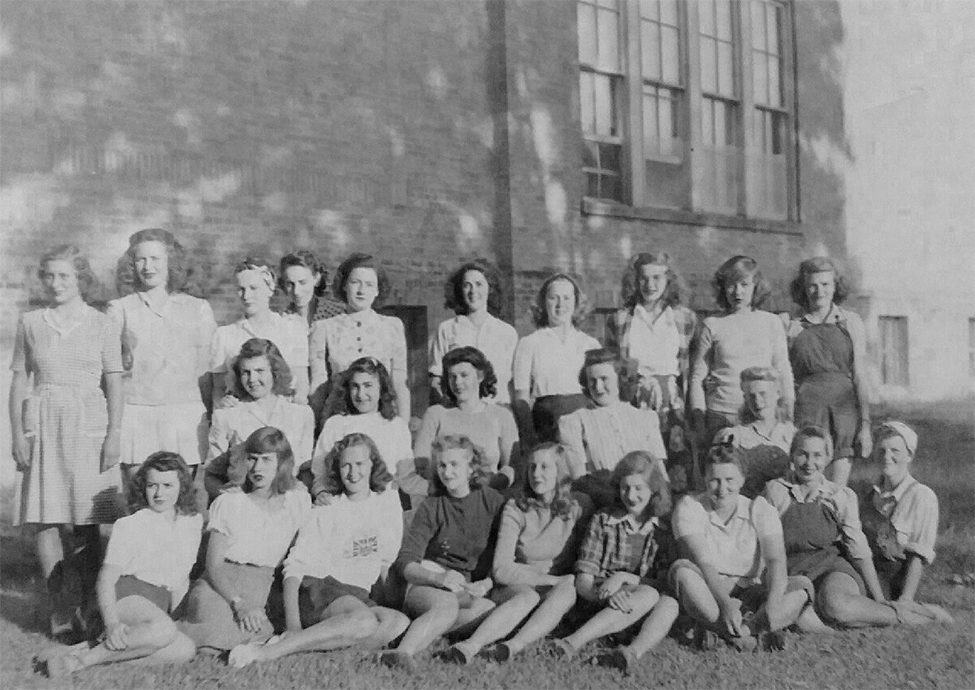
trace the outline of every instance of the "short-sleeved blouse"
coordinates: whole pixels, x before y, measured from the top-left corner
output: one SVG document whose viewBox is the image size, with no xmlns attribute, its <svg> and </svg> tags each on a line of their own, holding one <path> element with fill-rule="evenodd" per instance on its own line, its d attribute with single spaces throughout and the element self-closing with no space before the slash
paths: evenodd
<svg viewBox="0 0 975 690">
<path fill-rule="evenodd" d="M 309 347 L 310 353 L 311 378 L 313 382 L 323 382 L 345 371 L 352 362 L 362 357 L 371 356 L 383 363 L 394 379 L 407 377 L 407 349 L 403 322 L 397 317 L 381 315 L 370 309 L 362 312 L 343 314 L 315 322 L 312 328 Z"/>
<path fill-rule="evenodd" d="M 497 378 L 497 392 L 493 399 L 498 402 L 505 404 L 510 402 L 509 386 L 512 376 L 512 363 L 518 339 L 517 333 L 513 326 L 489 314 L 479 329 L 467 315 L 458 315 L 439 324 L 436 335 L 431 339 L 429 372 L 436 376 L 442 376 L 442 358 L 448 352 L 458 347 L 471 346 L 480 350 L 491 363 Z"/>
<path fill-rule="evenodd" d="M 145 507 L 134 514 L 117 520 L 114 524 L 103 563 L 117 567 L 123 575 L 130 575 L 149 583 L 169 589 L 172 593 L 173 606 L 179 603 L 188 590 L 190 571 L 196 561 L 203 527 L 203 515 L 177 515 L 174 520 Z"/>
<path fill-rule="evenodd" d="M 939 508 L 937 496 L 931 488 L 919 482 L 909 474 L 897 487 L 890 491 L 885 491 L 877 485 L 873 487 L 868 498 L 871 502 L 874 509 L 888 520 L 895 531 L 897 542 L 905 551 L 916 554 L 929 564 L 934 560 L 939 514 Z"/>
<path fill-rule="evenodd" d="M 269 409 L 265 409 L 260 401 L 243 401 L 231 408 L 214 410 L 209 436 L 208 462 L 236 445 L 244 442 L 250 434 L 261 428 L 270 426 L 281 430 L 288 439 L 295 457 L 295 472 L 300 463 L 311 458 L 314 438 L 314 418 L 312 410 L 308 406 L 292 403 L 282 396 L 274 395 L 274 405 Z"/>
<path fill-rule="evenodd" d="M 145 297 L 143 293 L 136 292 L 109 303 L 106 313 L 121 324 L 123 342 L 132 356 L 131 376 L 126 383 L 126 403 L 140 405 L 160 405 L 185 402 L 200 402 L 198 378 L 208 370 L 210 347 L 216 326 L 212 310 L 207 301 L 180 293 L 169 295 L 158 310 Z"/>
<path fill-rule="evenodd" d="M 11 371 L 33 374 L 35 387 L 47 385 L 95 389 L 99 388 L 103 373 L 123 372 L 120 341 L 120 327 L 108 317 L 87 305 L 79 322 L 67 331 L 60 330 L 53 320 L 50 309 L 42 309 L 22 314 L 18 325 Z"/>
<path fill-rule="evenodd" d="M 542 327 L 520 340 L 515 351 L 514 362 L 514 387 L 516 391 L 521 390 L 529 391 L 533 399 L 551 395 L 567 395 L 583 393 L 578 375 L 584 362 L 586 351 L 601 347 L 596 339 L 574 327 L 563 341 L 556 328 Z"/>
<path fill-rule="evenodd" d="M 210 371 L 214 373 L 223 373 L 231 370 L 235 358 L 239 355 L 242 345 L 251 338 L 261 338 L 269 340 L 277 346 L 290 369 L 307 368 L 309 364 L 309 356 L 307 326 L 303 319 L 296 315 L 284 315 L 271 312 L 266 326 L 258 328 L 246 317 L 232 324 L 218 327 L 214 334 L 211 346 Z"/>
<path fill-rule="evenodd" d="M 388 470 L 393 474 L 402 461 L 413 459 L 412 438 L 406 421 L 400 417 L 387 420 L 378 412 L 364 414 L 350 415 L 336 415 L 327 419 L 316 443 L 311 465 L 311 470 L 314 477 L 312 492 L 313 496 L 325 488 L 324 476 L 325 472 L 324 458 L 336 443 L 349 434 L 360 433 L 367 435 L 375 443 Z"/>
<path fill-rule="evenodd" d="M 274 498 L 268 509 L 264 509 L 243 492 L 227 493 L 219 495 L 210 506 L 208 530 L 218 532 L 226 536 L 229 543 L 224 559 L 231 562 L 274 568 L 281 564 L 298 530 L 308 517 L 311 507 L 310 497 L 304 486 L 299 487 Z"/>
</svg>

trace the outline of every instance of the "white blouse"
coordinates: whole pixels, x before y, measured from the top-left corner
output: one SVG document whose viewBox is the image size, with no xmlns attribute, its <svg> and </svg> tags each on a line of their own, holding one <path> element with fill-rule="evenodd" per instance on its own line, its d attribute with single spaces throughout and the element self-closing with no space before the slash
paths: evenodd
<svg viewBox="0 0 975 690">
<path fill-rule="evenodd" d="M 406 421 L 399 416 L 387 421 L 379 412 L 351 415 L 336 415 L 327 419 L 315 446 L 311 466 L 313 477 L 312 496 L 325 487 L 323 478 L 325 471 L 324 458 L 335 444 L 350 433 L 361 433 L 369 436 L 376 445 L 390 473 L 395 474 L 398 467 L 404 462 L 413 459 L 412 438 Z"/>
<path fill-rule="evenodd" d="M 512 377 L 512 365 L 518 338 L 517 333 L 513 326 L 489 314 L 479 329 L 467 315 L 458 315 L 439 324 L 436 335 L 430 341 L 430 362 L 429 373 L 435 376 L 442 376 L 442 358 L 449 351 L 459 347 L 472 346 L 480 350 L 491 363 L 497 378 L 497 391 L 493 400 L 503 404 L 510 403 L 509 384 Z"/>
<path fill-rule="evenodd" d="M 209 508 L 209 530 L 223 534 L 228 538 L 229 545 L 224 558 L 230 562 L 274 568 L 281 564 L 299 528 L 307 519 L 311 506 L 310 496 L 303 485 L 295 489 L 273 498 L 266 507 L 258 504 L 247 494 L 242 492 L 226 493 L 217 497 Z"/>
<path fill-rule="evenodd" d="M 578 394 L 583 392 L 579 379 L 586 351 L 602 347 L 596 339 L 583 332 L 573 328 L 564 342 L 556 329 L 544 327 L 521 339 L 514 354 L 514 390 L 529 390 L 533 401 L 545 396 Z"/>
</svg>

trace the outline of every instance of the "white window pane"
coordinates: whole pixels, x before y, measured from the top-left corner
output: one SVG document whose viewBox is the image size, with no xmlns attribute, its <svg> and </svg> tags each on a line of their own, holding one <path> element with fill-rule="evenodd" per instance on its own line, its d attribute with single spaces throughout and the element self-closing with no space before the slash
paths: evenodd
<svg viewBox="0 0 975 690">
<path fill-rule="evenodd" d="M 664 23 L 676 26 L 678 23 L 678 13 L 676 0 L 660 0 L 660 15 L 661 19 Z"/>
<path fill-rule="evenodd" d="M 753 98 L 756 103 L 763 104 L 769 104 L 768 95 L 768 85 L 767 60 L 764 53 L 755 53 L 753 56 Z"/>
<path fill-rule="evenodd" d="M 780 76 L 780 63 L 778 58 L 774 57 L 768 57 L 769 77 L 769 92 L 770 96 L 769 101 L 772 105 L 781 107 L 783 104 L 781 83 Z"/>
<path fill-rule="evenodd" d="M 668 155 L 674 155 L 674 143 L 677 134 L 676 129 L 675 114 L 674 110 L 676 101 L 672 98 L 664 96 L 659 102 L 658 116 L 659 118 L 659 128 L 662 152 Z"/>
<path fill-rule="evenodd" d="M 578 23 L 577 25 L 580 63 L 584 65 L 593 66 L 596 64 L 596 42 L 595 9 L 588 5 L 578 4 Z"/>
<path fill-rule="evenodd" d="M 595 98 L 594 91 L 594 75 L 584 72 L 580 74 L 580 92 L 581 120 L 582 130 L 585 136 L 595 134 L 595 109 L 594 102 Z"/>
<path fill-rule="evenodd" d="M 640 8 L 640 16 L 645 19 L 650 19 L 657 20 L 659 16 L 658 4 L 657 0 L 640 0 L 639 6 Z"/>
<path fill-rule="evenodd" d="M 619 54 L 618 39 L 619 29 L 618 14 L 603 10 L 598 13 L 597 21 L 599 54 L 597 64 L 599 69 L 615 72 L 619 71 Z"/>
<path fill-rule="evenodd" d="M 699 22 L 700 26 L 699 30 L 702 35 L 714 36 L 714 14 L 715 10 L 714 3 L 715 0 L 703 0 L 699 5 Z"/>
<path fill-rule="evenodd" d="M 674 84 L 681 84 L 680 73 L 679 32 L 677 28 L 662 27 L 662 77 L 664 81 Z"/>
<path fill-rule="evenodd" d="M 777 5 L 769 5 L 766 10 L 767 14 L 768 46 L 769 51 L 781 55 L 782 51 L 779 41 L 781 21 L 783 12 L 781 6 Z"/>
<path fill-rule="evenodd" d="M 599 6 L 614 10 L 614 11 L 618 10 L 619 4 L 618 0 L 597 0 L 597 3 Z"/>
<path fill-rule="evenodd" d="M 602 75 L 594 75 L 595 85 L 595 133 L 600 136 L 611 136 L 615 134 L 613 111 L 612 91 L 610 78 Z"/>
<path fill-rule="evenodd" d="M 727 43 L 718 43 L 718 91 L 721 95 L 728 96 L 734 96 L 736 93 L 733 77 L 734 72 L 733 53 L 732 45 Z"/>
<path fill-rule="evenodd" d="M 641 30 L 642 38 L 641 45 L 643 76 L 646 79 L 661 79 L 663 76 L 660 61 L 660 53 L 659 36 L 660 28 L 658 24 L 645 21 L 641 23 Z"/>
<path fill-rule="evenodd" d="M 731 9 L 731 5 L 730 0 L 717 0 L 716 15 L 716 37 L 726 40 L 731 40 L 732 36 Z"/>
<path fill-rule="evenodd" d="M 760 0 L 755 0 L 750 3 L 751 17 L 751 43 L 754 50 L 762 50 L 766 49 L 766 40 L 765 19 L 766 15 L 764 2 Z"/>
<path fill-rule="evenodd" d="M 714 101 L 714 113 L 715 145 L 720 147 L 727 144 L 727 116 L 725 103 Z"/>
<path fill-rule="evenodd" d="M 660 131 L 658 115 L 658 98 L 656 94 L 652 92 L 644 94 L 643 103 L 643 116 L 644 152 L 646 156 L 650 157 L 654 154 L 659 153 L 660 147 Z"/>
<path fill-rule="evenodd" d="M 711 93 L 716 93 L 718 89 L 717 72 L 716 62 L 717 58 L 714 41 L 703 36 L 700 41 L 701 51 L 701 87 L 703 91 Z"/>
<path fill-rule="evenodd" d="M 714 101 L 707 99 L 703 99 L 701 107 L 701 130 L 702 140 L 705 145 L 713 146 L 715 144 L 714 123 Z"/>
</svg>

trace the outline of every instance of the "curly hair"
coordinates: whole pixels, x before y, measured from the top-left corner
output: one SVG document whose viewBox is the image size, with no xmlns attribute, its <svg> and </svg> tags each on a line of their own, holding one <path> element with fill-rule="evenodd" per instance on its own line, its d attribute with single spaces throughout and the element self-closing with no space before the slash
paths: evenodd
<svg viewBox="0 0 975 690">
<path fill-rule="evenodd" d="M 286 270 L 291 267 L 303 267 L 309 270 L 312 274 L 319 274 L 319 279 L 314 288 L 314 295 L 321 297 L 328 289 L 328 272 L 324 265 L 315 256 L 312 252 L 305 250 L 298 250 L 284 256 L 279 262 L 278 277 L 278 286 L 282 291 L 286 291 L 285 280 Z"/>
<path fill-rule="evenodd" d="M 750 257 L 742 255 L 736 255 L 729 259 L 720 266 L 713 276 L 712 287 L 717 304 L 725 311 L 731 311 L 731 306 L 727 297 L 726 290 L 728 286 L 745 277 L 752 277 L 754 284 L 754 290 L 751 303 L 751 307 L 756 309 L 761 308 L 771 295 L 771 288 L 769 282 L 764 279 L 756 261 Z"/>
<path fill-rule="evenodd" d="M 195 515 L 198 511 L 196 497 L 196 490 L 191 472 L 181 455 L 167 451 L 158 451 L 148 456 L 131 479 L 131 491 L 129 497 L 129 506 L 132 513 L 148 507 L 149 503 L 146 495 L 149 471 L 166 472 L 173 471 L 177 472 L 180 487 L 179 494 L 175 506 L 176 513 L 180 515 Z"/>
<path fill-rule="evenodd" d="M 470 271 L 476 271 L 484 275 L 488 285 L 487 309 L 490 314 L 497 317 L 500 313 L 503 296 L 503 285 L 500 272 L 494 263 L 486 259 L 479 258 L 462 265 L 450 274 L 444 285 L 444 307 L 452 310 L 459 315 L 466 315 L 470 311 L 466 303 L 463 293 L 463 283 L 465 274 Z"/>
<path fill-rule="evenodd" d="M 347 303 L 345 287 L 352 273 L 356 268 L 368 268 L 373 270 L 377 277 L 377 296 L 373 303 L 373 307 L 381 305 L 390 292 L 391 285 L 387 275 L 380 262 L 371 255 L 363 253 L 354 253 L 344 260 L 337 269 L 333 282 L 333 292 L 335 297 Z"/>
<path fill-rule="evenodd" d="M 684 302 L 687 292 L 687 288 L 670 254 L 665 252 L 651 253 L 643 252 L 632 258 L 622 277 L 621 296 L 621 302 L 628 310 L 643 302 L 642 292 L 640 288 L 641 267 L 648 265 L 659 265 L 667 268 L 667 286 L 661 300 L 663 305 L 672 307 Z"/>
<path fill-rule="evenodd" d="M 726 464 L 732 464 L 736 466 L 744 479 L 746 460 L 746 456 L 744 450 L 736 446 L 733 438 L 728 438 L 725 441 L 712 445 L 707 454 L 705 462 L 705 471 L 713 465 Z"/>
<path fill-rule="evenodd" d="M 333 414 L 338 415 L 355 415 L 360 413 L 352 400 L 351 385 L 354 375 L 363 373 L 376 377 L 379 385 L 379 398 L 378 411 L 384 419 L 391 420 L 397 416 L 397 406 L 390 376 L 385 366 L 378 360 L 372 357 L 363 357 L 354 361 L 341 375 L 338 388 L 341 393 L 336 399 Z"/>
<path fill-rule="evenodd" d="M 276 289 L 276 278 L 273 267 L 264 259 L 259 257 L 247 257 L 235 265 L 233 273 L 235 276 L 243 272 L 253 270 L 261 274 L 265 282 L 273 295 Z"/>
<path fill-rule="evenodd" d="M 441 379 L 441 390 L 444 398 L 450 401 L 453 405 L 457 404 L 456 396 L 450 387 L 449 368 L 465 362 L 470 364 L 483 375 L 479 388 L 479 396 L 484 399 L 496 395 L 497 385 L 497 378 L 492 364 L 480 350 L 471 346 L 462 346 L 449 351 L 442 357 L 442 367 L 443 375 Z"/>
<path fill-rule="evenodd" d="M 817 438 L 824 440 L 826 454 L 829 459 L 833 459 L 834 446 L 832 438 L 828 430 L 822 427 L 814 425 L 807 425 L 798 430 L 793 438 L 790 448 L 790 457 L 796 453 L 799 448 L 802 441 L 811 438 Z"/>
<path fill-rule="evenodd" d="M 651 491 L 651 496 L 647 509 L 651 517 L 663 517 L 671 511 L 672 505 L 672 496 L 662 460 L 655 459 L 648 453 L 644 451 L 633 451 L 625 454 L 613 470 L 610 482 L 613 489 L 616 503 L 620 507 L 625 507 L 622 502 L 621 489 L 623 480 L 627 477 L 635 475 L 641 475 Z"/>
<path fill-rule="evenodd" d="M 285 396 L 293 394 L 292 383 L 292 375 L 289 366 L 281 354 L 279 349 L 272 341 L 261 338 L 251 338 L 244 343 L 232 366 L 234 375 L 235 387 L 234 395 L 239 399 L 249 400 L 250 396 L 244 388 L 241 381 L 241 366 L 243 361 L 259 357 L 265 357 L 271 370 L 273 382 L 272 393 Z"/>
<path fill-rule="evenodd" d="M 55 247 L 42 255 L 38 265 L 37 277 L 43 282 L 46 264 L 53 261 L 65 261 L 72 265 L 76 274 L 79 293 L 84 302 L 88 302 L 90 297 L 95 293 L 98 283 L 87 257 L 75 244 L 65 244 Z"/>
<path fill-rule="evenodd" d="M 597 348 L 586 351 L 584 362 L 580 370 L 578 380 L 586 396 L 591 398 L 589 390 L 588 372 L 591 367 L 601 364 L 611 363 L 617 375 L 621 400 L 629 400 L 633 393 L 634 383 L 633 378 L 630 373 L 626 361 L 618 357 L 616 352 L 608 348 Z"/>
<path fill-rule="evenodd" d="M 812 274 L 830 272 L 834 277 L 834 287 L 833 303 L 840 305 L 850 296 L 851 290 L 845 278 L 840 272 L 833 259 L 826 257 L 814 257 L 804 261 L 799 265 L 797 274 L 790 283 L 789 288 L 793 302 L 804 310 L 809 310 L 808 296 L 806 291 L 808 279 Z"/>
<path fill-rule="evenodd" d="M 274 427 L 262 427 L 251 433 L 244 442 L 243 449 L 245 456 L 275 453 L 278 463 L 276 474 L 271 486 L 271 493 L 275 495 L 282 494 L 290 490 L 295 486 L 294 469 L 294 455 L 290 443 L 283 431 Z M 252 491 L 254 486 L 250 483 L 249 472 L 244 484 L 245 493 Z"/>
<path fill-rule="evenodd" d="M 185 247 L 179 242 L 171 232 L 158 228 L 149 228 L 137 231 L 130 236 L 128 248 L 118 262 L 116 269 L 116 289 L 120 295 L 128 294 L 142 287 L 140 278 L 135 267 L 135 253 L 139 245 L 148 242 L 158 242 L 164 246 L 167 258 L 168 268 L 166 287 L 169 293 L 192 292 L 199 292 L 198 288 L 190 285 L 193 274 Z"/>
<path fill-rule="evenodd" d="M 355 432 L 347 435 L 335 443 L 324 458 L 324 491 L 331 495 L 336 496 L 345 492 L 345 485 L 341 475 L 341 462 L 342 454 L 351 447 L 362 446 L 368 449 L 371 462 L 371 467 L 369 484 L 370 490 L 376 493 L 381 493 L 386 490 L 393 478 L 374 441 L 364 433 Z"/>
<path fill-rule="evenodd" d="M 589 315 L 589 305 L 587 296 L 581 289 L 579 283 L 572 277 L 566 273 L 560 272 L 549 277 L 543 282 L 536 296 L 534 303 L 531 308 L 535 326 L 539 328 L 548 327 L 549 323 L 547 305 L 548 290 L 551 285 L 560 280 L 570 283 L 574 291 L 575 307 L 572 317 L 572 325 L 577 327 Z"/>
<path fill-rule="evenodd" d="M 740 383 L 743 393 L 748 383 L 756 381 L 774 382 L 777 386 L 778 398 L 776 406 L 776 419 L 780 422 L 789 421 L 790 417 L 787 403 L 779 386 L 780 378 L 777 370 L 772 367 L 755 366 L 744 369 L 740 375 Z M 739 422 L 744 425 L 751 424 L 759 419 L 745 402 L 738 411 Z"/>
<path fill-rule="evenodd" d="M 570 473 L 568 452 L 564 446 L 558 443 L 550 442 L 543 442 L 533 447 L 526 456 L 526 468 L 523 491 L 515 500 L 516 506 L 523 512 L 528 512 L 534 508 L 549 508 L 553 518 L 557 517 L 565 521 L 569 520 L 577 503 L 571 496 L 572 478 Z M 557 474 L 555 493 L 550 503 L 546 504 L 540 496 L 533 489 L 531 483 L 531 465 L 533 457 L 545 452 L 552 452 L 555 459 Z"/>
<path fill-rule="evenodd" d="M 461 449 L 470 452 L 470 465 L 472 470 L 469 485 L 472 491 L 485 485 L 489 478 L 488 468 L 489 464 L 482 448 L 465 435 L 453 434 L 446 434 L 435 439 L 431 445 L 431 464 L 430 496 L 444 496 L 449 494 L 441 480 L 437 468 L 437 464 L 442 453 L 452 449 Z"/>
</svg>

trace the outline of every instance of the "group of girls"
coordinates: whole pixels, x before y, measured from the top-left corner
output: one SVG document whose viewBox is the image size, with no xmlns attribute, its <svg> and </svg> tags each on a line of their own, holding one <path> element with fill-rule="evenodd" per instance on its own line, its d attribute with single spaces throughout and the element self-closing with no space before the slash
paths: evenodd
<svg viewBox="0 0 975 690">
<path fill-rule="evenodd" d="M 574 610 L 574 632 L 551 643 L 567 659 L 592 640 L 633 627 L 636 633 L 610 660 L 627 671 L 668 633 L 682 611 L 693 621 L 699 644 L 777 647 L 782 629 L 948 621 L 943 609 L 914 601 L 923 568 L 934 557 L 938 499 L 908 474 L 918 436 L 901 422 L 871 428 L 863 368 L 866 341 L 859 317 L 839 307 L 847 288 L 830 259 L 805 260 L 791 288 L 801 314 L 783 318 L 758 309 L 770 292 L 754 260 L 737 255 L 720 266 L 713 281 L 720 312 L 701 321 L 683 304 L 683 285 L 668 254 L 639 254 L 625 271 L 621 309 L 609 319 L 605 347 L 578 328 L 586 300 L 575 278 L 560 272 L 542 283 L 534 307 L 537 331 L 522 339 L 498 315 L 502 285 L 496 267 L 482 259 L 462 265 L 445 283 L 446 305 L 456 312 L 431 338 L 431 402 L 413 438 L 403 324 L 374 310 L 391 288 L 379 262 L 357 253 L 340 264 L 332 288 L 342 303 L 326 297 L 326 271 L 308 251 L 283 257 L 278 278 L 268 262 L 248 257 L 233 273 L 244 317 L 218 328 L 207 301 L 193 296 L 185 250 L 167 230 L 137 231 L 119 265 L 119 290 L 133 290 L 99 313 L 84 301 L 95 282 L 86 258 L 72 245 L 45 254 L 38 270 L 51 306 L 24 314 L 18 326 L 11 393 L 13 456 L 23 475 L 20 520 L 35 526 L 38 554 L 49 595 L 52 632 L 85 625 L 84 604 L 64 614 L 68 526 L 86 543 L 75 558 L 84 594 L 96 593 L 103 631 L 94 646 L 82 643 L 46 660 L 53 676 L 116 660 L 168 663 L 187 659 L 201 646 L 227 650 L 237 667 L 299 651 L 389 647 L 379 658 L 386 665 L 414 669 L 416 654 L 447 633 L 455 640 L 444 658 L 464 664 L 481 654 L 502 662 L 549 634 Z M 851 459 L 872 454 L 882 463 L 882 479 L 862 505 L 846 486 Z M 122 484 L 134 513 L 117 521 L 103 561 L 98 527 L 120 516 Z M 188 586 L 200 541 L 206 514 L 205 572 Z M 290 298 L 283 314 L 270 310 L 277 286 Z"/>
</svg>

